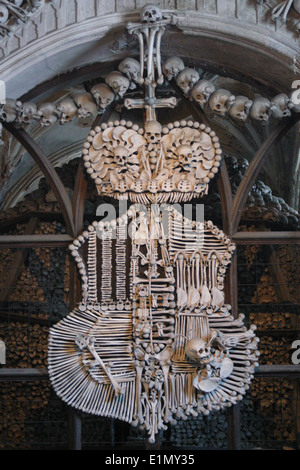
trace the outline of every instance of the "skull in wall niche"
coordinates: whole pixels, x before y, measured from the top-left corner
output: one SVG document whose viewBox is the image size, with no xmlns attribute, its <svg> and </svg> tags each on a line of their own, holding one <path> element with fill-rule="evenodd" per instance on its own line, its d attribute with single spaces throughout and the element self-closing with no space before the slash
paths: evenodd
<svg viewBox="0 0 300 470">
<path fill-rule="evenodd" d="M 266 98 L 261 96 L 254 98 L 252 106 L 249 113 L 251 118 L 255 120 L 258 120 L 263 122 L 267 122 L 269 119 L 271 112 L 271 105 L 270 101 Z"/>
<path fill-rule="evenodd" d="M 72 120 L 77 114 L 78 109 L 73 99 L 69 97 L 67 97 L 62 100 L 62 101 L 58 103 L 56 108 L 58 113 L 59 121 L 63 124 Z"/>
<path fill-rule="evenodd" d="M 194 86 L 192 89 L 191 94 L 192 98 L 202 107 L 203 106 L 208 102 L 209 98 L 211 95 L 215 90 L 216 89 L 213 83 L 208 80 L 199 80 Z"/>
<path fill-rule="evenodd" d="M 185 69 L 180 72 L 176 78 L 176 82 L 178 86 L 182 89 L 182 90 L 186 95 L 191 90 L 200 77 L 198 72 L 195 70 L 191 68 L 186 67 Z"/>
<path fill-rule="evenodd" d="M 219 89 L 215 91 L 214 91 L 210 97 L 209 102 L 209 106 L 213 112 L 214 112 L 220 115 L 225 115 L 225 114 L 230 108 L 233 104 L 235 99 L 235 96 L 231 94 L 231 92 L 225 89 Z"/>
<path fill-rule="evenodd" d="M 45 126 L 46 127 L 51 125 L 55 123 L 58 119 L 56 108 L 56 106 L 52 103 L 43 103 L 38 107 L 38 111 L 37 113 L 39 117 L 40 115 L 40 122 L 41 126 Z"/>
<path fill-rule="evenodd" d="M 20 123 L 29 124 L 32 120 L 37 118 L 37 107 L 35 103 L 31 102 L 26 102 L 21 105 L 17 121 Z"/>
<path fill-rule="evenodd" d="M 148 143 L 156 144 L 160 142 L 162 128 L 161 124 L 157 121 L 147 121 L 145 125 L 145 137 Z"/>
<path fill-rule="evenodd" d="M 252 105 L 252 102 L 248 97 L 240 95 L 236 97 L 234 102 L 232 106 L 230 107 L 229 111 L 229 115 L 234 118 L 237 119 L 244 121 L 246 120 L 249 114 L 250 109 Z"/>
<path fill-rule="evenodd" d="M 273 116 L 278 119 L 291 116 L 291 110 L 293 107 L 293 102 L 286 94 L 282 93 L 277 95 L 276 95 L 271 102 L 271 111 Z"/>
<path fill-rule="evenodd" d="M 180 72 L 184 70 L 185 66 L 183 60 L 178 57 L 169 57 L 162 65 L 162 70 L 164 74 L 168 81 L 172 80 L 172 79 L 177 77 Z"/>
<path fill-rule="evenodd" d="M 156 5 L 150 4 L 146 4 L 141 10 L 140 14 L 140 18 L 141 22 L 150 23 L 152 23 L 157 22 L 162 20 L 162 13 L 158 6 Z"/>
<path fill-rule="evenodd" d="M 181 167 L 187 171 L 191 171 L 191 165 L 193 158 L 193 149 L 189 145 L 183 144 L 178 147 L 176 152 L 179 159 L 179 160 Z"/>
<path fill-rule="evenodd" d="M 117 164 L 119 171 L 119 172 L 123 173 L 123 172 L 127 171 L 127 160 L 129 156 L 129 150 L 122 146 L 116 146 L 113 151 L 115 160 Z"/>
<path fill-rule="evenodd" d="M 106 84 L 115 92 L 118 96 L 123 97 L 130 85 L 129 79 L 120 72 L 118 71 L 114 71 L 110 73 L 109 73 L 105 79 Z"/>
<path fill-rule="evenodd" d="M 133 89 L 137 87 L 135 85 L 138 81 L 140 73 L 140 63 L 136 60 L 132 58 L 125 58 L 119 65 L 118 67 L 119 71 L 123 74 L 129 79 L 130 83 L 129 89 Z"/>
<path fill-rule="evenodd" d="M 105 109 L 113 102 L 115 98 L 115 94 L 114 93 L 109 86 L 104 83 L 100 83 L 95 85 L 91 88 L 91 93 L 93 96 L 97 104 L 100 109 Z"/>
</svg>

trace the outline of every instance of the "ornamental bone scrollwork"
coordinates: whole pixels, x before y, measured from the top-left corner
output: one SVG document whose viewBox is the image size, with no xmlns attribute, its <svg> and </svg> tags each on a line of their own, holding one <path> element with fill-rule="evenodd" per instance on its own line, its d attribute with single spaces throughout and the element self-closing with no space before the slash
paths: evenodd
<svg viewBox="0 0 300 470">
<path fill-rule="evenodd" d="M 100 416 L 116 418 L 140 427 L 148 434 L 150 442 L 154 442 L 156 434 L 177 420 L 212 412 L 231 406 L 242 399 L 252 380 L 258 357 L 255 326 L 245 329 L 242 315 L 234 317 L 224 295 L 224 277 L 235 247 L 229 238 L 210 221 L 193 221 L 183 216 L 173 204 L 199 197 L 207 192 L 209 182 L 218 171 L 222 152 L 215 132 L 203 124 L 191 120 L 171 123 L 163 127 L 156 118 L 156 108 L 172 108 L 176 106 L 176 97 L 156 98 L 156 86 L 164 81 L 160 55 L 161 40 L 165 27 L 173 20 L 164 16 L 157 6 L 147 5 L 141 10 L 141 22 L 127 25 L 129 32 L 137 36 L 140 47 L 139 61 L 123 61 L 121 69 L 129 74 L 116 91 L 120 96 L 136 86 L 144 86 L 144 99 L 124 98 L 125 106 L 130 110 L 141 108 L 145 110 L 145 123 L 143 127 L 125 120 L 104 123 L 91 131 L 84 145 L 83 158 L 87 172 L 94 181 L 99 194 L 133 202 L 126 213 L 110 222 L 94 222 L 69 246 L 82 278 L 82 299 L 79 305 L 65 318 L 51 328 L 49 343 L 49 373 L 51 382 L 58 396 L 68 404 L 82 411 Z M 211 106 L 216 106 L 221 93 L 224 107 L 235 98 L 223 91 L 215 95 L 214 87 L 202 82 L 195 92 L 197 99 L 207 102 L 212 93 Z M 164 70 L 173 80 L 185 70 L 180 61 L 172 60 Z M 98 101 L 112 98 L 104 84 L 91 90 Z M 239 97 L 240 106 L 236 108 L 236 113 L 248 113 L 250 105 L 245 97 Z M 184 85 L 193 90 L 194 82 L 190 74 L 184 73 L 190 80 Z M 70 102 L 61 104 L 61 114 L 65 114 Z M 118 78 L 117 73 L 109 76 L 107 83 Z"/>
</svg>

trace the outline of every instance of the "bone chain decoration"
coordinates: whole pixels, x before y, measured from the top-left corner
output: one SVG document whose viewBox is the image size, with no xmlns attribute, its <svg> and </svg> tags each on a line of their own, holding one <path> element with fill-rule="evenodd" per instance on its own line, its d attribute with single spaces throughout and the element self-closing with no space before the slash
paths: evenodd
<svg viewBox="0 0 300 470">
<path fill-rule="evenodd" d="M 221 150 L 216 133 L 203 124 L 192 121 L 175 122 L 163 128 L 156 119 L 156 108 L 175 106 L 175 100 L 155 98 L 155 89 L 162 79 L 160 60 L 160 44 L 164 29 L 172 20 L 165 18 L 157 6 L 147 5 L 141 10 L 141 23 L 127 25 L 129 31 L 137 35 L 140 47 L 140 68 L 134 78 L 146 90 L 144 99 L 125 99 L 126 107 L 132 110 L 141 107 L 145 110 L 145 128 L 124 120 L 105 123 L 91 131 L 84 146 L 83 157 L 87 172 L 95 182 L 100 195 L 129 199 L 133 203 L 124 215 L 112 221 L 93 222 L 69 247 L 78 267 L 82 282 L 82 300 L 76 309 L 49 330 L 49 376 L 56 393 L 69 405 L 91 414 L 123 420 L 142 429 L 153 443 L 157 433 L 178 420 L 207 414 L 233 405 L 243 398 L 253 378 L 259 355 L 254 325 L 247 330 L 243 323 L 244 315 L 234 317 L 224 295 L 224 277 L 235 247 L 229 238 L 210 221 L 196 222 L 182 216 L 171 204 L 187 201 L 206 193 L 211 178 L 217 173 L 221 158 Z"/>
</svg>

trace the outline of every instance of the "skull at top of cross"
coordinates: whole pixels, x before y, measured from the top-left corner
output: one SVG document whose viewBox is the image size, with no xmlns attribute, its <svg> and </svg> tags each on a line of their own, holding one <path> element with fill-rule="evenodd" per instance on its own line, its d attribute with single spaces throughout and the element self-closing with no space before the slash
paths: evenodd
<svg viewBox="0 0 300 470">
<path fill-rule="evenodd" d="M 162 20 L 162 13 L 158 6 L 156 5 L 150 4 L 146 4 L 142 9 L 140 14 L 140 18 L 141 22 L 148 23 L 152 23 L 157 22 Z"/>
<path fill-rule="evenodd" d="M 148 143 L 156 144 L 159 143 L 161 136 L 162 128 L 161 124 L 157 121 L 147 121 L 145 125 L 145 137 Z"/>
</svg>

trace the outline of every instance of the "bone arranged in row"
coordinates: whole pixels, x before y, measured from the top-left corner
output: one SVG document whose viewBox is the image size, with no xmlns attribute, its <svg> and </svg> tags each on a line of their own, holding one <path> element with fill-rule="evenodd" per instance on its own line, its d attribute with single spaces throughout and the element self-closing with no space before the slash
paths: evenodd
<svg viewBox="0 0 300 470">
<path fill-rule="evenodd" d="M 291 112 L 300 112 L 300 105 L 295 103 L 292 99 L 293 90 L 289 96 L 283 92 L 270 99 L 263 96 L 257 96 L 253 100 L 245 96 L 241 95 L 235 96 L 228 90 L 221 88 L 217 89 L 215 85 L 212 81 L 205 79 L 200 79 L 199 73 L 194 69 L 189 67 L 185 67 L 184 62 L 178 57 L 171 57 L 166 60 L 162 67 L 164 75 L 169 81 L 174 79 L 185 95 L 203 108 L 207 105 L 210 110 L 218 115 L 223 116 L 227 114 L 232 118 L 242 121 L 246 121 L 249 117 L 256 121 L 267 122 L 271 116 L 277 119 L 281 119 L 291 115 Z"/>
<path fill-rule="evenodd" d="M 217 252 L 210 252 L 207 257 L 203 257 L 200 251 L 195 253 L 190 257 L 183 252 L 177 252 L 174 258 L 174 264 L 176 265 L 177 287 L 177 304 L 180 309 L 186 306 L 190 308 L 194 308 L 199 305 L 204 307 L 211 305 L 216 308 L 221 308 L 224 303 L 224 294 L 220 291 L 223 287 L 223 277 L 222 260 Z"/>
</svg>

